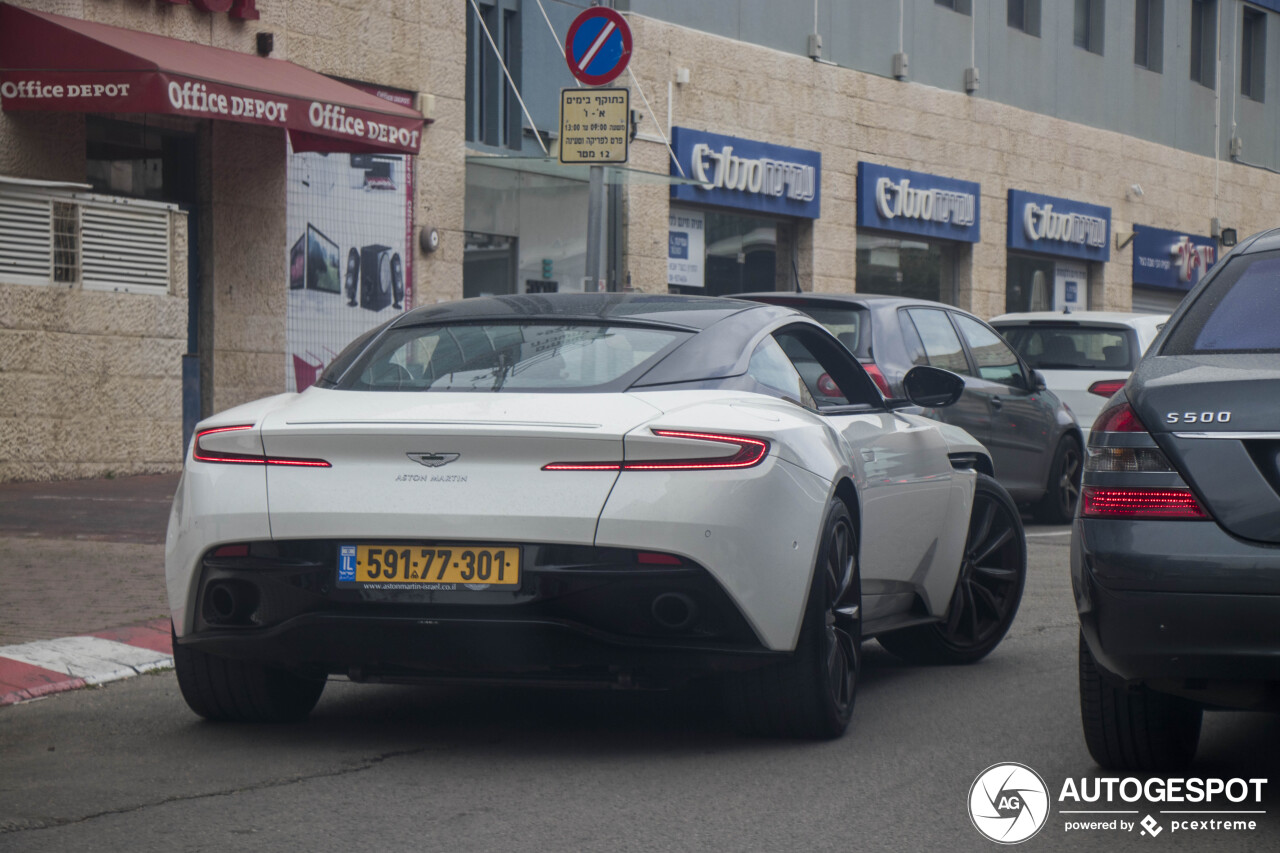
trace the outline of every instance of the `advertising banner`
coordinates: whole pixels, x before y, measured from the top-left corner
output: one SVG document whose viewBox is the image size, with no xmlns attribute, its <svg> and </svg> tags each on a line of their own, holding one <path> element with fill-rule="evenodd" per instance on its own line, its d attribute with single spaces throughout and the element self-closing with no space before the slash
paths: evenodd
<svg viewBox="0 0 1280 853">
<path fill-rule="evenodd" d="M 1008 248 L 1018 250 L 1091 261 L 1105 262 L 1110 260 L 1111 208 L 1072 200 L 1011 189 L 1008 194 Z"/>
<path fill-rule="evenodd" d="M 858 226 L 873 229 L 967 242 L 978 242 L 980 238 L 980 211 L 981 189 L 978 183 L 864 162 L 859 162 L 856 182 Z"/>
<path fill-rule="evenodd" d="M 1217 260 L 1217 242 L 1213 238 L 1135 224 L 1133 245 L 1133 284 L 1189 291 Z"/>
<path fill-rule="evenodd" d="M 820 216 L 821 153 L 817 152 L 678 127 L 672 129 L 672 146 L 684 176 L 700 183 L 672 185 L 671 199 L 771 214 L 814 219 Z M 680 176 L 680 171 L 673 162 L 670 174 Z"/>
<path fill-rule="evenodd" d="M 704 268 L 705 264 L 705 215 L 700 211 L 672 206 L 669 214 L 668 284 L 701 288 L 705 286 Z"/>
<path fill-rule="evenodd" d="M 301 391 L 310 386 L 343 348 L 361 333 L 412 307 L 413 157 L 397 154 L 354 154 L 290 152 L 288 166 L 287 235 L 286 377 L 288 391 Z"/>
</svg>

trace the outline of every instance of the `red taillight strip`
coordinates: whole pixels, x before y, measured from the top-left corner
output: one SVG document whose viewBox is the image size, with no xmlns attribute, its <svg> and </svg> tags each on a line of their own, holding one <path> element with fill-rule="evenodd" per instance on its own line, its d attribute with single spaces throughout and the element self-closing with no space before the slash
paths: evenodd
<svg viewBox="0 0 1280 853">
<path fill-rule="evenodd" d="M 327 468 L 332 466 L 327 460 L 301 458 L 261 456 L 257 455 L 210 451 L 205 450 L 200 443 L 205 436 L 218 433 L 253 429 L 253 424 L 213 428 L 201 431 L 196 435 L 193 452 L 193 460 L 210 463 L 247 464 L 276 465 L 298 467 L 318 467 Z"/>
<path fill-rule="evenodd" d="M 1082 493 L 1083 503 L 1080 514 L 1084 517 L 1105 518 L 1134 518 L 1208 520 L 1210 516 L 1189 488 L 1124 488 L 1085 486 Z"/>
<path fill-rule="evenodd" d="M 866 372 L 886 400 L 892 396 L 887 380 L 878 366 L 873 362 L 863 362 L 862 366 Z"/>
<path fill-rule="evenodd" d="M 1105 398 L 1109 398 L 1126 385 L 1127 380 L 1123 379 L 1113 379 L 1109 380 L 1100 380 L 1093 383 L 1087 388 L 1088 392 Z"/>
<path fill-rule="evenodd" d="M 733 435 L 654 429 L 653 434 L 662 437 L 685 438 L 737 445 L 739 449 L 733 456 L 710 459 L 679 459 L 613 463 L 583 463 L 571 462 L 546 464 L 542 470 L 555 471 L 621 471 L 625 470 L 654 471 L 731 469 L 749 468 L 761 463 L 768 453 L 769 442 L 759 439 Z"/>
</svg>

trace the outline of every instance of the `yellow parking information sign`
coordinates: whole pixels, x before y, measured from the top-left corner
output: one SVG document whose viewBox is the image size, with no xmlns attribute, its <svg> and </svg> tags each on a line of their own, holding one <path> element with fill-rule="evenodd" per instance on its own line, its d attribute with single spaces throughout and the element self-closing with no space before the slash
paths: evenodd
<svg viewBox="0 0 1280 853">
<path fill-rule="evenodd" d="M 559 162 L 566 164 L 614 164 L 627 162 L 629 150 L 629 90 L 625 88 L 562 89 L 559 152 Z"/>
</svg>

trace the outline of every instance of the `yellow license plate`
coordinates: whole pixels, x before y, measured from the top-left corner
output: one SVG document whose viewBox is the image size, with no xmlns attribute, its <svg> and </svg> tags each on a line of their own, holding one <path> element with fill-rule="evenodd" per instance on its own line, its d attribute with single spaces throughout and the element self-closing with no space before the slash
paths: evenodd
<svg viewBox="0 0 1280 853">
<path fill-rule="evenodd" d="M 389 543 L 380 545 L 358 544 L 351 555 L 352 546 L 343 546 L 340 550 L 339 580 L 363 583 L 429 584 L 484 584 L 509 587 L 518 585 L 520 580 L 520 548 L 514 547 L 466 544 L 430 545 Z"/>
</svg>

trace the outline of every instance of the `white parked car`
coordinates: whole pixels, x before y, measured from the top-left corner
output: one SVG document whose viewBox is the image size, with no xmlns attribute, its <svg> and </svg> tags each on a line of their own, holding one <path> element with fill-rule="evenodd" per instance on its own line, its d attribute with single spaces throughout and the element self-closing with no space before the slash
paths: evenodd
<svg viewBox="0 0 1280 853">
<path fill-rule="evenodd" d="M 791 309 L 741 301 L 661 295 L 564 294 L 470 299 L 413 310 L 355 340 L 310 389 L 242 405 L 199 423 L 174 501 L 167 538 L 166 569 L 178 682 L 189 707 L 207 719 L 296 720 L 312 711 L 330 674 L 361 681 L 457 680 L 661 687 L 712 674 L 722 677 L 728 712 L 743 730 L 784 736 L 833 737 L 844 731 L 853 707 L 863 639 L 871 637 L 908 660 L 961 663 L 980 659 L 999 643 L 1016 614 L 1026 572 L 1025 538 L 1017 509 L 1002 487 L 979 471 L 986 449 L 958 427 L 906 413 L 908 407 L 950 405 L 962 391 L 960 377 L 934 367 L 916 367 L 903 381 L 906 398 L 886 401 L 852 355 L 822 325 Z"/>
<path fill-rule="evenodd" d="M 1033 368 L 1040 371 L 1049 390 L 1066 403 L 1075 415 L 1087 446 L 1090 428 L 1108 398 L 1122 387 L 1146 350 L 1168 320 L 1170 315 L 1091 311 L 1069 313 L 1051 312 L 1010 313 L 996 317 L 989 321 Z"/>
</svg>

